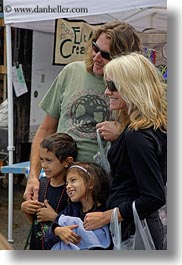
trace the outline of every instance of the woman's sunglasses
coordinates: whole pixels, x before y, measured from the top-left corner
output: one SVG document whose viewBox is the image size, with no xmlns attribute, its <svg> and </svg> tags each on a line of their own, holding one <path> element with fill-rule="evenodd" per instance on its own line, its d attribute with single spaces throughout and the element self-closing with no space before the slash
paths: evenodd
<svg viewBox="0 0 182 265">
<path fill-rule="evenodd" d="M 112 81 L 107 81 L 106 79 L 106 85 L 108 89 L 110 92 L 114 92 L 118 91 L 116 87 L 114 82 Z"/>
<path fill-rule="evenodd" d="M 93 41 L 92 44 L 93 51 L 96 53 L 100 52 L 101 56 L 105 59 L 107 60 L 111 60 L 112 59 L 110 53 L 106 51 L 100 49 L 97 44 Z"/>
</svg>

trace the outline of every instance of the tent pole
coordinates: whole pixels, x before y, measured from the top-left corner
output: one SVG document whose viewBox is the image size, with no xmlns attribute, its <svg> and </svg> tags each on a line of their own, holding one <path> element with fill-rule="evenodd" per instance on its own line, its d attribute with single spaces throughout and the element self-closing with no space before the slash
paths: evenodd
<svg viewBox="0 0 182 265">
<path fill-rule="evenodd" d="M 13 165 L 13 152 L 15 148 L 14 146 L 13 127 L 13 99 L 12 78 L 12 52 L 11 31 L 11 27 L 8 23 L 6 26 L 6 38 L 7 58 L 7 78 L 8 96 L 7 94 L 8 100 L 8 145 L 7 149 L 9 154 L 9 165 Z M 12 236 L 13 216 L 13 174 L 9 172 L 8 187 L 8 240 L 9 242 L 13 242 Z"/>
</svg>

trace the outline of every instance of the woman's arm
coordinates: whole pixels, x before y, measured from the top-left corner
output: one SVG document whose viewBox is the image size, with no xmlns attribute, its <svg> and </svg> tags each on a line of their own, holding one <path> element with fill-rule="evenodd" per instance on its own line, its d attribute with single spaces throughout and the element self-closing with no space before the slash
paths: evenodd
<svg viewBox="0 0 182 265">
<path fill-rule="evenodd" d="M 137 184 L 137 188 L 139 192 L 139 196 L 136 200 L 136 207 L 139 215 L 142 220 L 151 214 L 156 211 L 165 204 L 165 191 L 162 173 L 159 162 L 159 151 L 158 146 L 151 130 L 138 131 L 128 131 L 126 137 L 126 143 L 128 155 L 131 165 Z M 124 204 L 120 206 L 120 210 L 123 214 L 123 216 L 128 215 L 127 208 Z"/>
<path fill-rule="evenodd" d="M 94 230 L 102 227 L 110 223 L 111 217 L 113 211 L 112 209 L 104 212 L 97 212 L 87 213 L 84 219 L 84 223 L 83 224 L 85 229 L 88 230 Z M 118 220 L 119 222 L 123 220 L 118 208 Z"/>
</svg>

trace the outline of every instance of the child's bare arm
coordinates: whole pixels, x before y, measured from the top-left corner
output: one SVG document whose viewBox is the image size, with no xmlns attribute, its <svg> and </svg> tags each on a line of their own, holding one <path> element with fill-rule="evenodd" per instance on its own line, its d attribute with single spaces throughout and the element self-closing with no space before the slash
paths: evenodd
<svg viewBox="0 0 182 265">
<path fill-rule="evenodd" d="M 60 238 L 65 244 L 74 243 L 72 244 L 77 244 L 79 243 L 81 238 L 71 229 L 73 229 L 79 226 L 77 225 L 73 225 L 71 226 L 67 226 L 61 227 L 59 226 L 54 229 L 54 234 Z"/>
</svg>

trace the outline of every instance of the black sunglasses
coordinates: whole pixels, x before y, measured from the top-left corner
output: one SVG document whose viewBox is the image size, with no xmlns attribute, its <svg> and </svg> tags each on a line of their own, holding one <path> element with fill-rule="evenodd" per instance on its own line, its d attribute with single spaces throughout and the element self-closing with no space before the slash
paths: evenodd
<svg viewBox="0 0 182 265">
<path fill-rule="evenodd" d="M 101 56 L 105 59 L 107 60 L 111 60 L 112 59 L 110 53 L 111 52 L 105 51 L 100 49 L 96 43 L 96 42 L 93 41 L 92 43 L 92 47 L 95 53 L 96 53 L 100 52 Z"/>
<path fill-rule="evenodd" d="M 114 92 L 118 91 L 116 87 L 114 82 L 112 81 L 107 81 L 106 79 L 106 85 L 108 89 L 110 92 Z"/>
</svg>

